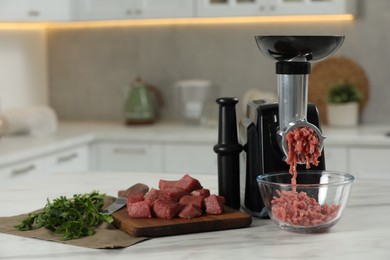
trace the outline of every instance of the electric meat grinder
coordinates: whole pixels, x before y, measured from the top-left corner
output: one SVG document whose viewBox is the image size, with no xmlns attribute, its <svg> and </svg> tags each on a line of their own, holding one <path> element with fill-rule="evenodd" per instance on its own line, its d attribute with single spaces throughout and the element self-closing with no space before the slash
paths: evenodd
<svg viewBox="0 0 390 260">
<path fill-rule="evenodd" d="M 256 178 L 259 175 L 274 172 L 289 170 L 289 166 L 286 162 L 288 151 L 286 136 L 290 131 L 300 127 L 306 127 L 312 129 L 316 134 L 319 140 L 319 149 L 321 153 L 318 166 L 311 165 L 311 170 L 325 170 L 325 160 L 323 148 L 325 136 L 321 133 L 319 114 L 315 104 L 308 104 L 308 77 L 312 62 L 323 60 L 338 50 L 344 40 L 344 36 L 256 36 L 255 40 L 261 52 L 267 57 L 276 61 L 276 68 L 278 92 L 278 102 L 263 100 L 252 101 L 247 106 L 246 117 L 240 122 L 240 136 L 241 142 L 245 143 L 244 148 L 246 159 L 246 173 L 244 207 L 252 215 L 260 217 L 268 217 L 261 199 Z M 298 171 L 306 171 L 306 166 L 301 164 L 296 166 Z M 312 183 L 320 180 L 299 180 L 300 183 Z"/>
</svg>

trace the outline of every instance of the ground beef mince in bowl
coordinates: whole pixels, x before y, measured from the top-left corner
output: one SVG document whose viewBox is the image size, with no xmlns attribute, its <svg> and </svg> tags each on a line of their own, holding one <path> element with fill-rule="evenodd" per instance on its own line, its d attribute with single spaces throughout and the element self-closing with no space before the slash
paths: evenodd
<svg viewBox="0 0 390 260">
<path fill-rule="evenodd" d="M 276 197 L 271 201 L 272 207 L 272 213 L 275 219 L 279 221 L 287 223 L 293 225 L 305 226 L 307 227 L 319 225 L 332 221 L 337 216 L 340 205 L 336 205 L 329 206 L 327 203 L 322 206 L 313 198 L 309 197 L 305 192 L 279 191 L 281 192 L 277 192 L 280 197 Z"/>
<path fill-rule="evenodd" d="M 260 191 L 264 204 L 271 219 L 283 229 L 303 233 L 313 233 L 326 231 L 338 222 L 344 211 L 348 201 L 354 177 L 350 174 L 330 171 L 306 171 L 302 172 L 298 172 L 295 186 L 291 184 L 291 174 L 287 172 L 266 174 L 257 177 Z M 318 182 L 311 184 L 300 180 L 306 180 L 315 178 Z"/>
</svg>

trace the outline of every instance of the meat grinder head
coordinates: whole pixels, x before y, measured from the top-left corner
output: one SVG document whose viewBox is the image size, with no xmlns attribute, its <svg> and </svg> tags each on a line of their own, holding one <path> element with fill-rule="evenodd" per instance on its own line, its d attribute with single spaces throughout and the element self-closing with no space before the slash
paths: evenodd
<svg viewBox="0 0 390 260">
<path fill-rule="evenodd" d="M 324 59 L 336 52 L 342 44 L 346 36 L 255 36 L 256 43 L 262 53 L 267 57 L 273 60 L 290 62 L 294 61 L 299 62 L 316 62 Z"/>
<path fill-rule="evenodd" d="M 308 90 L 308 77 L 311 67 L 311 63 L 323 60 L 337 51 L 344 41 L 345 36 L 255 36 L 256 43 L 262 53 L 269 58 L 276 61 L 276 70 L 278 86 L 279 121 L 278 136 L 279 134 L 278 142 L 286 161 L 287 157 L 287 145 L 286 136 L 288 132 L 298 127 L 305 127 L 313 129 L 318 136 L 320 149 L 322 150 L 324 137 L 316 125 L 310 124 L 307 120 Z"/>
</svg>

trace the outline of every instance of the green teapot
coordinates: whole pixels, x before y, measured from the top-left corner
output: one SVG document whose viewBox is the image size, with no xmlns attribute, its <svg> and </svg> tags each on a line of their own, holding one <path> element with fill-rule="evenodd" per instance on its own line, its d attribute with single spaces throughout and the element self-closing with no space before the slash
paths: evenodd
<svg viewBox="0 0 390 260">
<path fill-rule="evenodd" d="M 144 82 L 140 78 L 136 78 L 133 82 L 127 98 L 125 104 L 124 110 L 125 118 L 125 122 L 127 125 L 142 124 L 150 124 L 155 122 L 157 116 L 156 109 L 156 105 L 155 98 Z"/>
</svg>

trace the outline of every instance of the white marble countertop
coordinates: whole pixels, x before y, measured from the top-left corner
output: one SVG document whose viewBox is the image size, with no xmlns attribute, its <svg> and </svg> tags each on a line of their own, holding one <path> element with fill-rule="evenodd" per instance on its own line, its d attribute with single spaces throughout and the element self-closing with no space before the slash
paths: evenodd
<svg viewBox="0 0 390 260">
<path fill-rule="evenodd" d="M 336 128 L 326 127 L 326 126 L 322 128 L 323 132 L 327 138 L 325 140 L 325 145 L 340 146 L 383 146 L 390 147 L 390 136 L 386 135 L 390 133 L 390 125 L 360 125 L 356 127 Z"/>
<path fill-rule="evenodd" d="M 0 139 L 0 166 L 18 162 L 24 160 L 52 153 L 52 152 L 78 145 L 89 144 L 96 141 L 130 141 L 133 143 L 141 142 L 158 143 L 187 143 L 210 144 L 210 148 L 217 142 L 218 136 L 218 129 L 215 125 L 210 127 L 185 125 L 177 123 L 167 122 L 160 122 L 156 124 L 144 126 L 126 126 L 120 122 L 60 122 L 58 131 L 51 135 L 44 137 L 33 137 L 26 135 L 4 136 Z M 325 141 L 325 146 L 377 146 L 390 147 L 390 138 L 385 135 L 390 129 L 390 125 L 368 125 L 351 128 L 330 128 L 324 127 L 323 132 L 327 137 Z"/>
<path fill-rule="evenodd" d="M 290 259 L 390 259 L 390 227 L 388 217 L 390 215 L 389 184 L 381 179 L 357 179 L 354 184 L 350 200 L 343 217 L 329 232 L 321 234 L 299 234 L 281 230 L 269 220 L 255 219 L 249 228 L 157 238 L 145 241 L 127 248 L 115 250 L 91 249 L 4 234 L 0 233 L 0 259 L 138 259 Z M 177 179 L 182 176 L 170 174 L 128 173 L 108 173 L 87 172 L 83 173 L 64 173 L 48 176 L 43 179 L 28 183 L 0 189 L 0 216 L 9 216 L 28 212 L 44 206 L 47 198 L 53 198 L 63 195 L 70 196 L 75 193 L 84 193 L 96 190 L 115 196 L 117 190 L 131 185 L 137 182 L 143 182 L 153 187 L 160 178 L 171 179 Z M 196 175 L 202 184 L 215 192 L 217 191 L 217 176 L 203 175 Z"/>
<path fill-rule="evenodd" d="M 152 125 L 140 126 L 126 126 L 120 122 L 61 122 L 57 131 L 50 135 L 42 137 L 34 137 L 27 135 L 10 135 L 1 137 L 0 142 L 0 167 L 13 163 L 51 153 L 63 149 L 80 145 L 89 144 L 96 141 L 130 141 L 134 143 L 140 142 L 145 143 L 173 143 L 177 142 L 182 143 L 204 143 L 214 145 L 217 141 L 217 137 L 218 131 L 216 127 L 209 127 L 193 126 L 174 123 L 160 123 Z"/>
<path fill-rule="evenodd" d="M 59 130 L 59 134 L 64 133 L 68 134 L 71 133 L 89 133 L 94 135 L 97 140 L 126 140 L 137 141 L 164 142 L 200 142 L 214 144 L 217 142 L 218 134 L 218 127 L 215 125 L 207 127 L 181 124 L 176 122 L 160 122 L 156 124 L 143 126 L 127 126 L 120 122 L 61 122 Z M 325 142 L 329 145 L 383 145 L 390 146 L 390 137 L 385 135 L 390 132 L 390 125 L 360 125 L 356 127 L 340 127 L 338 128 L 323 126 L 323 132 L 327 137 Z"/>
</svg>

